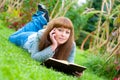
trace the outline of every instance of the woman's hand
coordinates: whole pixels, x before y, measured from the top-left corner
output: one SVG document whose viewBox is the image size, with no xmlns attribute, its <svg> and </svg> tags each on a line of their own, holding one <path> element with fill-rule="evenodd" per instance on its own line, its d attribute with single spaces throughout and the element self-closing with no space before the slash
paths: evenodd
<svg viewBox="0 0 120 80">
<path fill-rule="evenodd" d="M 49 33 L 51 41 L 52 41 L 52 46 L 51 44 L 53 52 L 56 48 L 57 48 L 58 44 L 55 38 L 56 34 L 55 33 L 55 27 L 53 30 L 52 29 L 50 33 Z"/>
<path fill-rule="evenodd" d="M 80 77 L 83 73 L 84 72 L 79 72 L 75 71 L 77 72 L 73 73 L 76 77 Z"/>
</svg>

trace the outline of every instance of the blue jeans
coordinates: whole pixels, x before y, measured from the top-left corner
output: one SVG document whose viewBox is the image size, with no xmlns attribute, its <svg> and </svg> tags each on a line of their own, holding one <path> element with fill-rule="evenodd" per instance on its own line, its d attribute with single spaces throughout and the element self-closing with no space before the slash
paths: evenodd
<svg viewBox="0 0 120 80">
<path fill-rule="evenodd" d="M 23 46 L 27 40 L 29 38 L 27 37 L 34 33 L 38 32 L 38 30 L 43 29 L 43 26 L 47 24 L 47 21 L 43 15 L 45 13 L 41 11 L 37 11 L 34 15 L 33 13 L 32 20 L 29 22 L 24 26 L 20 29 L 14 33 L 9 37 L 9 41 L 19 46 L 23 47 Z"/>
</svg>

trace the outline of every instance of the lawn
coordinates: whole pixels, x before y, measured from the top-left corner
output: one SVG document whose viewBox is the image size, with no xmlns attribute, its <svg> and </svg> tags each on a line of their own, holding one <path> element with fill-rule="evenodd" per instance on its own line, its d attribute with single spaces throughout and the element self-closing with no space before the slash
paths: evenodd
<svg viewBox="0 0 120 80">
<path fill-rule="evenodd" d="M 107 78 L 99 76 L 93 72 L 88 68 L 87 69 L 81 77 L 77 78 L 78 77 L 69 76 L 60 72 L 55 71 L 51 69 L 47 69 L 46 67 L 40 66 L 40 62 L 38 62 L 36 61 L 31 58 L 29 53 L 21 48 L 17 46 L 16 46 L 8 41 L 8 39 L 9 35 L 13 33 L 14 31 L 14 30 L 6 28 L 6 26 L 3 26 L 1 23 L 0 25 L 0 80 L 108 80 Z M 84 63 L 85 62 L 87 62 L 86 56 L 84 51 L 79 51 L 81 50 L 77 49 L 76 54 L 75 63 L 85 66 Z"/>
</svg>

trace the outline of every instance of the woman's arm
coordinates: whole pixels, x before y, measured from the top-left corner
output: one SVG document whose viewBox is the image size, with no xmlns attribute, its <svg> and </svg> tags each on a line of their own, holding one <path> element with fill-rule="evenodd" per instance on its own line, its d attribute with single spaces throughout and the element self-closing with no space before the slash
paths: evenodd
<svg viewBox="0 0 120 80">
<path fill-rule="evenodd" d="M 39 51 L 39 52 L 34 50 L 31 54 L 31 57 L 36 60 L 42 62 L 43 62 L 54 55 L 54 51 L 52 50 L 51 46 L 50 46 L 46 48 L 41 51 Z M 37 49 L 36 48 L 36 50 L 37 50 Z"/>
<path fill-rule="evenodd" d="M 43 34 L 45 30 L 46 29 L 41 29 L 43 30 L 40 30 L 36 33 L 35 33 L 29 37 L 27 42 L 25 43 L 24 48 L 28 50 L 29 53 L 31 53 L 31 57 L 36 60 L 42 62 L 53 56 L 55 52 L 54 51 L 53 47 L 55 46 L 51 45 L 41 51 L 40 52 L 38 47 L 39 45 L 39 41 L 41 38 L 41 37 Z"/>
</svg>

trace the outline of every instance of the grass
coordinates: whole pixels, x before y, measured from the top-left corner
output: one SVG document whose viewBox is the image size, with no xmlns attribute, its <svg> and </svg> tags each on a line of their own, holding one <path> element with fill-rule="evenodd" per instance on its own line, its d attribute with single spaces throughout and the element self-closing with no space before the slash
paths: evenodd
<svg viewBox="0 0 120 80">
<path fill-rule="evenodd" d="M 88 68 L 81 77 L 77 78 L 78 77 L 69 76 L 60 72 L 55 71 L 51 69 L 47 69 L 46 67 L 40 66 L 40 62 L 38 62 L 34 60 L 31 58 L 29 53 L 21 48 L 17 46 L 16 46 L 8 41 L 8 39 L 9 35 L 13 33 L 15 31 L 4 27 L 1 23 L 0 25 L 0 80 L 108 80 L 107 78 L 103 77 L 101 77 L 95 74 Z M 86 57 L 88 55 L 83 54 L 85 53 L 83 52 L 78 49 L 77 49 L 75 61 L 75 63 L 80 64 L 84 66 L 84 62 L 87 62 Z"/>
</svg>

